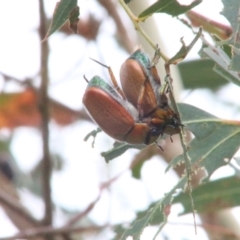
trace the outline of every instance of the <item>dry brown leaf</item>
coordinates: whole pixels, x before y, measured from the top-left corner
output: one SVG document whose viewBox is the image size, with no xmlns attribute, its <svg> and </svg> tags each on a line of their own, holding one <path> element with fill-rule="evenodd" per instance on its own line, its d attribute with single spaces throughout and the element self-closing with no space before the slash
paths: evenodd
<svg viewBox="0 0 240 240">
<path fill-rule="evenodd" d="M 39 127 L 41 122 L 40 114 L 38 106 L 38 97 L 37 92 L 33 89 L 29 88 L 24 91 L 16 93 L 0 93 L 0 128 L 8 128 L 12 129 L 16 127 L 22 126 Z M 51 118 L 55 120 L 58 124 L 63 125 L 67 125 L 72 123 L 80 118 L 80 112 L 73 110 L 62 104 L 54 100 L 50 99 L 50 106 L 49 106 Z"/>
</svg>

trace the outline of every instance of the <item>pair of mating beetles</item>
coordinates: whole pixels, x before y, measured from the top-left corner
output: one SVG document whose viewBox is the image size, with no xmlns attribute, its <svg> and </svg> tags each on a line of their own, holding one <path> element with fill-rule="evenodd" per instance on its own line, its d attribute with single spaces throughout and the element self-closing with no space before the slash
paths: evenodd
<svg viewBox="0 0 240 240">
<path fill-rule="evenodd" d="M 83 98 L 83 102 L 87 111 L 91 117 L 105 133 L 118 141 L 125 142 L 132 144 L 150 144 L 157 141 L 158 138 L 164 134 L 172 135 L 180 132 L 181 123 L 176 113 L 170 108 L 166 94 L 160 94 L 160 90 L 161 83 L 155 66 L 152 66 L 150 59 L 141 49 L 137 49 L 121 66 L 120 75 L 122 90 L 119 88 L 110 68 L 109 70 L 113 86 L 110 85 L 98 76 L 94 76 L 89 82 Z M 127 106 L 127 100 L 138 110 L 138 117 L 134 119 Z"/>
</svg>

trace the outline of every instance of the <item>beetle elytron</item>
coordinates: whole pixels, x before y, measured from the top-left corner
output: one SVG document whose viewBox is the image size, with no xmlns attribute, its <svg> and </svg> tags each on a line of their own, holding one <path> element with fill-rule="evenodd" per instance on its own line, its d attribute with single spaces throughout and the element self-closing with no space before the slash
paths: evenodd
<svg viewBox="0 0 240 240">
<path fill-rule="evenodd" d="M 118 141 L 125 142 L 132 144 L 145 144 L 147 145 L 157 141 L 158 137 L 164 134 L 173 135 L 179 133 L 181 124 L 178 117 L 169 106 L 167 96 L 164 94 L 160 94 L 159 90 L 161 83 L 155 66 L 151 66 L 150 58 L 140 49 L 138 49 L 125 61 L 121 67 L 120 74 L 120 78 L 123 92 L 118 86 L 115 79 L 110 69 L 110 74 L 114 87 L 106 82 L 98 76 L 94 76 L 89 82 L 83 98 L 83 102 L 87 111 L 91 117 L 105 133 Z M 138 111 L 138 116 L 135 120 L 134 118 L 128 109 L 126 100 L 132 104 Z"/>
</svg>

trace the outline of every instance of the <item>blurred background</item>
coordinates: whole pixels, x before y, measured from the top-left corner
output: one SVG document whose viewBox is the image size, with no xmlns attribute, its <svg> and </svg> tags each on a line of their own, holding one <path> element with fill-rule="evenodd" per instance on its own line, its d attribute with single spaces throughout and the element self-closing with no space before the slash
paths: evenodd
<svg viewBox="0 0 240 240">
<path fill-rule="evenodd" d="M 45 48 L 41 42 L 42 13 L 40 6 L 42 1 L 22 0 L 0 1 L 0 28 L 2 32 L 0 48 L 0 170 L 0 239 L 5 239 L 19 232 L 25 233 L 25 229 L 37 229 L 45 220 L 45 227 L 52 224 L 53 228 L 44 228 L 42 232 L 74 226 L 72 238 L 65 234 L 59 234 L 59 239 L 113 239 L 115 234 L 110 227 L 117 224 L 126 224 L 134 220 L 137 212 L 146 210 L 151 203 L 158 200 L 178 182 L 178 174 L 173 170 L 165 174 L 167 163 L 182 151 L 177 135 L 172 143 L 167 139 L 160 142 L 165 151 L 163 152 L 155 146 L 149 146 L 141 151 L 131 149 L 107 164 L 101 156 L 101 152 L 106 151 L 112 148 L 114 140 L 102 132 L 98 134 L 93 148 L 91 137 L 87 142 L 83 139 L 88 133 L 97 128 L 83 108 L 82 99 L 87 84 L 83 76 L 90 80 L 94 75 L 98 75 L 110 82 L 107 70 L 89 59 L 90 57 L 110 66 L 118 80 L 120 66 L 136 48 L 142 47 L 152 59 L 154 51 L 148 44 L 135 30 L 132 23 L 117 1 L 91 0 L 79 0 L 80 12 L 79 34 L 73 34 L 66 24 L 48 39 L 49 49 Z M 211 71 L 212 62 L 199 63 L 198 52 L 202 46 L 199 40 L 182 63 L 172 69 L 175 94 L 178 102 L 189 103 L 223 119 L 240 119 L 238 89 L 231 83 Z M 185 43 L 190 43 L 194 36 L 191 30 L 178 19 L 165 14 L 156 14 L 141 24 L 152 40 L 158 44 L 162 51 L 171 58 L 181 47 L 180 38 L 184 37 Z M 167 225 L 157 239 L 209 239 L 209 235 L 199 226 L 197 236 L 194 231 L 192 214 L 177 216 L 182 210 L 181 204 L 172 206 Z M 49 82 L 48 94 L 50 98 L 48 102 L 50 111 L 49 132 L 49 161 L 52 165 L 52 169 L 43 161 L 45 145 L 43 140 L 46 135 L 42 134 L 41 119 L 38 106 L 39 96 L 36 89 L 42 89 L 42 78 L 48 78 Z M 220 0 L 204 1 L 193 10 L 220 23 L 230 25 L 220 13 L 223 7 Z M 142 11 L 154 1 L 135 0 L 128 5 L 136 15 Z M 44 1 L 45 15 L 48 27 L 56 4 L 54 0 Z M 211 180 L 234 174 L 234 170 L 228 165 L 213 173 Z M 141 170 L 141 178 L 132 177 L 132 166 L 137 162 L 145 163 Z M 144 232 L 141 239 L 151 239 L 158 227 L 148 227 Z M 162 60 L 158 65 L 161 80 L 165 75 Z M 239 209 L 235 208 L 232 212 L 239 219 Z M 204 219 L 197 218 L 198 225 Z M 205 32 L 205 37 L 211 41 L 210 37 Z M 187 4 L 192 1 L 178 1 Z M 28 239 L 24 233 L 22 239 Z M 183 14 L 180 18 L 187 19 Z"/>
</svg>

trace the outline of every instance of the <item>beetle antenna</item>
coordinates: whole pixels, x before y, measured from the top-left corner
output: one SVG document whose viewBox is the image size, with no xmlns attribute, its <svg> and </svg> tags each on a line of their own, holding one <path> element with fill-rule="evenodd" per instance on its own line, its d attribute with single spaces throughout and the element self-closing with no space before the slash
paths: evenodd
<svg viewBox="0 0 240 240">
<path fill-rule="evenodd" d="M 91 60 L 99 64 L 104 67 L 108 68 L 110 67 L 92 58 L 90 58 Z"/>
<path fill-rule="evenodd" d="M 92 58 L 90 58 L 91 60 L 101 65 L 102 66 L 107 68 L 112 82 L 116 90 L 121 96 L 124 100 L 126 100 L 125 96 L 123 92 L 119 87 L 116 80 L 112 70 L 110 66 L 108 66 Z"/>
<path fill-rule="evenodd" d="M 85 75 L 83 76 L 86 82 L 89 83 L 89 81 L 86 77 Z"/>
</svg>

